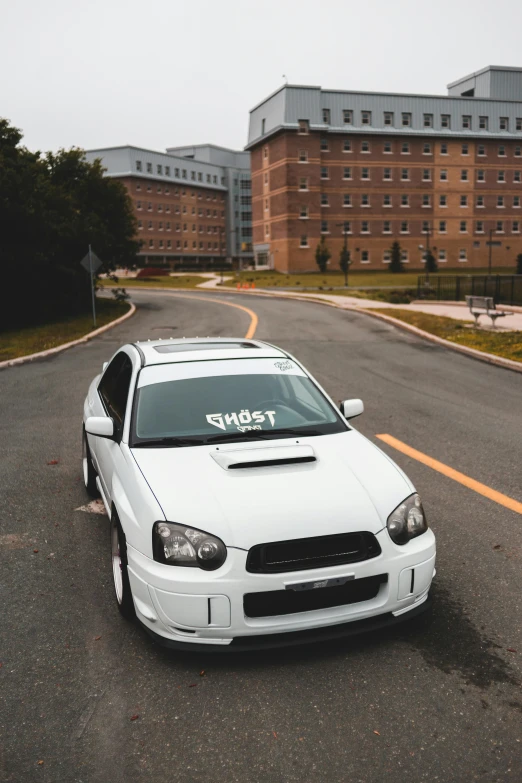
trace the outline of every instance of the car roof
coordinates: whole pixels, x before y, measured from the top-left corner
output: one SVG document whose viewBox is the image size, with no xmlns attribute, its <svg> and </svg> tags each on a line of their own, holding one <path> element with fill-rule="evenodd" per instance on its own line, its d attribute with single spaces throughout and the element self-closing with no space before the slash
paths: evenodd
<svg viewBox="0 0 522 783">
<path fill-rule="evenodd" d="M 216 338 L 212 337 L 202 338 L 164 339 L 141 341 L 132 344 L 138 351 L 141 358 L 142 366 L 148 366 L 181 362 L 187 362 L 254 358 L 258 359 L 271 358 L 287 358 L 287 354 L 282 350 L 262 341 L 240 338 Z"/>
</svg>

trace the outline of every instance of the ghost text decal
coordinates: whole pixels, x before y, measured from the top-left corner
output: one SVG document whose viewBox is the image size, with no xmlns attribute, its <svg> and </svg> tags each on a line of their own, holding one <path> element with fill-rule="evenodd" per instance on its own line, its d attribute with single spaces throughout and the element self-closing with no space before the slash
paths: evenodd
<svg viewBox="0 0 522 783">
<path fill-rule="evenodd" d="M 261 424 L 268 418 L 272 427 L 275 425 L 275 411 L 255 411 L 251 412 L 247 409 L 243 409 L 238 413 L 234 412 L 223 414 L 221 413 L 207 414 L 206 419 L 208 423 L 221 429 L 226 431 L 228 426 L 234 426 L 237 430 L 242 432 L 248 430 L 262 430 Z"/>
</svg>

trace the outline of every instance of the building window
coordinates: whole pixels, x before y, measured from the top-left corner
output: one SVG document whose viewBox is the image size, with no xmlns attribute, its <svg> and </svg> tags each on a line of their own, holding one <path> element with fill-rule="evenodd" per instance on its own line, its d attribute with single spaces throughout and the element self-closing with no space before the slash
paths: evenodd
<svg viewBox="0 0 522 783">
<path fill-rule="evenodd" d="M 352 203 L 351 194 L 349 194 L 345 193 L 343 197 L 343 207 L 351 207 Z"/>
<path fill-rule="evenodd" d="M 154 241 L 153 239 L 149 239 L 149 248 L 154 248 Z"/>
<path fill-rule="evenodd" d="M 387 141 L 388 142 L 384 142 L 383 149 L 384 153 L 387 154 L 391 154 L 392 152 L 392 146 L 391 142 Z"/>
<path fill-rule="evenodd" d="M 400 231 L 402 234 L 409 233 L 409 226 L 408 221 L 402 221 L 400 225 Z"/>
<path fill-rule="evenodd" d="M 431 172 L 429 169 L 425 169 L 424 168 L 422 177 L 423 181 L 431 181 Z"/>
<path fill-rule="evenodd" d="M 504 197 L 503 195 L 499 195 L 498 197 L 497 195 L 497 208 L 504 208 L 505 206 L 504 201 Z"/>
<path fill-rule="evenodd" d="M 328 194 L 321 194 L 320 199 L 320 203 L 322 207 L 328 207 L 329 205 L 329 201 Z"/>
<path fill-rule="evenodd" d="M 320 142 L 320 150 L 324 152 L 325 151 L 329 151 L 328 143 L 328 139 L 325 137 L 321 137 Z"/>
<path fill-rule="evenodd" d="M 409 180 L 409 169 L 405 168 L 401 169 L 401 180 Z"/>
<path fill-rule="evenodd" d="M 439 249 L 438 254 L 438 258 L 440 262 L 445 262 L 447 261 L 447 257 L 446 250 L 444 249 Z"/>
<path fill-rule="evenodd" d="M 488 130 L 488 117 L 486 116 L 480 116 L 479 119 L 479 129 L 484 130 Z"/>
<path fill-rule="evenodd" d="M 441 155 L 448 155 L 448 147 L 447 143 L 441 143 L 440 147 L 440 151 Z"/>
<path fill-rule="evenodd" d="M 441 220 L 440 222 L 439 220 L 439 233 L 446 233 L 446 222 L 445 220 Z"/>
<path fill-rule="evenodd" d="M 497 182 L 505 182 L 505 172 L 504 170 L 500 170 L 498 171 Z"/>
<path fill-rule="evenodd" d="M 483 170 L 477 170 L 477 181 L 480 182 L 485 182 L 485 171 Z"/>
<path fill-rule="evenodd" d="M 269 211 L 269 200 L 267 197 L 265 200 L 265 211 Z M 199 212 L 199 216 L 201 216 L 202 215 L 202 211 L 200 210 Z M 222 215 L 223 217 L 223 214 Z"/>
<path fill-rule="evenodd" d="M 343 234 L 350 234 L 352 233 L 351 228 L 351 222 L 349 221 L 344 221 L 343 224 Z"/>
<path fill-rule="evenodd" d="M 344 167 L 343 172 L 343 179 L 352 179 L 352 171 L 351 167 Z"/>
<path fill-rule="evenodd" d="M 513 221 L 512 224 L 512 232 L 515 233 L 519 233 L 520 231 L 520 226 L 519 221 Z"/>
<path fill-rule="evenodd" d="M 308 239 L 307 235 L 301 235 L 300 240 L 300 247 L 304 247 L 304 248 L 308 247 Z"/>
<path fill-rule="evenodd" d="M 387 194 L 383 195 L 383 206 L 386 207 L 390 207 L 392 206 L 391 195 Z"/>
<path fill-rule="evenodd" d="M 152 173 L 152 163 L 147 162 L 146 167 L 148 173 Z"/>
<path fill-rule="evenodd" d="M 142 203 L 141 201 L 137 201 L 136 204 L 137 210 L 142 210 Z"/>
<path fill-rule="evenodd" d="M 459 262 L 467 261 L 467 252 L 466 248 L 463 248 L 459 249 Z"/>
<path fill-rule="evenodd" d="M 465 144 L 462 144 L 461 153 L 463 155 L 468 155 L 469 153 L 469 146 L 467 143 L 463 143 Z"/>
<path fill-rule="evenodd" d="M 477 152 L 478 156 L 480 156 L 482 157 L 486 155 L 485 146 L 483 145 L 478 145 Z"/>
<path fill-rule="evenodd" d="M 423 194 L 422 199 L 422 206 L 425 207 L 430 207 L 431 205 L 431 199 L 429 194 Z"/>
<path fill-rule="evenodd" d="M 515 146 L 514 151 L 514 156 L 516 157 L 520 157 L 522 154 L 522 147 L 520 146 Z"/>
<path fill-rule="evenodd" d="M 361 206 L 365 207 L 369 207 L 370 205 L 369 195 L 367 194 L 362 194 L 361 197 Z"/>
<path fill-rule="evenodd" d="M 522 118 L 516 118 L 516 130 L 518 131 L 522 131 Z"/>
<path fill-rule="evenodd" d="M 368 250 L 362 250 L 361 253 L 361 263 L 369 263 L 370 261 L 370 255 Z"/>
<path fill-rule="evenodd" d="M 467 233 L 467 221 L 460 221 L 460 225 L 459 229 L 460 233 Z"/>
<path fill-rule="evenodd" d="M 369 111 L 362 111 L 361 114 L 361 121 L 362 125 L 371 125 L 371 112 Z"/>
<path fill-rule="evenodd" d="M 409 142 L 403 142 L 401 146 L 401 154 L 410 154 L 410 147 Z"/>
<path fill-rule="evenodd" d="M 302 135 L 308 134 L 309 132 L 309 121 L 307 120 L 298 120 L 298 133 Z"/>
<path fill-rule="evenodd" d="M 405 194 L 401 194 L 401 207 L 409 207 L 409 195 Z"/>
<path fill-rule="evenodd" d="M 135 166 L 136 164 L 136 170 L 140 172 L 142 171 L 142 162 L 138 160 L 137 159 Z"/>
<path fill-rule="evenodd" d="M 141 184 L 138 182 L 136 185 L 136 191 L 141 191 Z"/>
<path fill-rule="evenodd" d="M 150 202 L 148 202 L 147 210 L 150 211 L 152 211 L 152 203 Z"/>
<path fill-rule="evenodd" d="M 423 154 L 426 155 L 431 155 L 432 153 L 432 147 L 431 143 L 424 143 L 423 146 Z"/>
<path fill-rule="evenodd" d="M 448 174 L 447 170 L 444 170 L 444 169 L 440 171 L 440 180 L 443 181 L 447 181 L 448 179 Z"/>
<path fill-rule="evenodd" d="M 423 119 L 424 128 L 425 127 L 429 127 L 429 128 L 433 127 L 433 114 L 424 114 Z"/>
<path fill-rule="evenodd" d="M 471 129 L 471 116 L 469 115 L 463 115 L 462 118 L 462 128 L 465 129 Z"/>
<path fill-rule="evenodd" d="M 141 220 L 138 220 L 138 226 L 139 230 L 142 230 L 143 228 L 143 224 Z"/>
<path fill-rule="evenodd" d="M 480 195 L 478 195 L 476 199 L 476 207 L 484 207 L 484 196 Z"/>
<path fill-rule="evenodd" d="M 183 169 L 182 170 L 182 178 L 187 179 L 187 170 Z"/>
<path fill-rule="evenodd" d="M 447 207 L 447 196 L 445 195 L 440 195 L 439 198 L 439 206 L 442 207 Z"/>
<path fill-rule="evenodd" d="M 401 122 L 403 127 L 410 127 L 411 125 L 411 117 L 412 117 L 411 113 L 405 112 L 404 111 L 401 115 Z"/>
<path fill-rule="evenodd" d="M 401 261 L 408 263 L 409 260 L 408 255 L 408 251 L 406 250 L 402 250 L 401 253 Z"/>
<path fill-rule="evenodd" d="M 351 152 L 352 150 L 352 145 L 350 140 L 345 139 L 343 143 L 343 152 Z"/>
<path fill-rule="evenodd" d="M 468 199 L 467 195 L 461 195 L 460 198 L 460 206 L 463 207 L 468 207 Z"/>
<path fill-rule="evenodd" d="M 299 181 L 299 190 L 306 191 L 308 190 L 308 178 L 302 177 L 301 177 Z"/>
<path fill-rule="evenodd" d="M 321 179 L 329 179 L 329 174 L 328 167 L 323 166 L 322 168 L 321 166 L 320 175 Z"/>
<path fill-rule="evenodd" d="M 450 115 L 446 114 L 442 114 L 441 117 L 441 127 L 447 129 L 451 128 Z"/>
<path fill-rule="evenodd" d="M 265 236 L 267 236 L 268 237 L 270 233 L 270 230 L 268 225 L 265 225 Z"/>
<path fill-rule="evenodd" d="M 370 178 L 370 172 L 369 168 L 362 168 L 361 173 L 361 179 L 364 180 L 369 180 Z"/>
<path fill-rule="evenodd" d="M 387 234 L 391 234 L 391 222 L 389 221 L 384 221 L 383 224 L 383 233 Z"/>
<path fill-rule="evenodd" d="M 477 221 L 476 224 L 476 233 L 484 233 L 484 226 L 483 221 Z"/>
<path fill-rule="evenodd" d="M 500 157 L 506 156 L 506 150 L 505 145 L 499 145 L 498 150 L 498 156 L 502 156 Z"/>
<path fill-rule="evenodd" d="M 322 117 L 324 125 L 325 124 L 330 124 L 330 110 L 327 108 L 323 108 L 322 113 Z"/>
<path fill-rule="evenodd" d="M 364 153 L 370 153 L 370 143 L 367 141 L 363 141 L 361 144 L 361 152 Z"/>
<path fill-rule="evenodd" d="M 497 221 L 496 224 L 496 233 L 504 233 L 504 225 L 503 221 Z"/>
<path fill-rule="evenodd" d="M 429 221 L 423 221 L 422 224 L 422 233 L 424 233 L 426 234 L 430 232 L 430 225 Z"/>
<path fill-rule="evenodd" d="M 266 119 L 264 118 L 262 118 L 261 123 L 261 134 L 262 136 L 265 135 L 266 129 Z"/>
<path fill-rule="evenodd" d="M 468 181 L 468 170 L 461 170 L 461 181 Z"/>
<path fill-rule="evenodd" d="M 153 228 L 153 223 L 152 221 L 148 221 L 148 230 L 152 230 Z"/>
<path fill-rule="evenodd" d="M 298 159 L 299 162 L 308 162 L 308 151 L 304 149 L 300 149 L 302 150 L 299 150 Z"/>
<path fill-rule="evenodd" d="M 521 182 L 521 172 L 519 171 L 514 171 L 513 174 L 513 181 L 516 182 Z"/>
<path fill-rule="evenodd" d="M 394 122 L 394 117 L 393 112 L 384 112 L 384 125 L 387 126 L 393 126 Z"/>
<path fill-rule="evenodd" d="M 352 124 L 353 122 L 353 114 L 352 110 L 345 110 L 347 109 L 343 110 L 343 122 L 346 124 Z"/>
<path fill-rule="evenodd" d="M 265 159 L 268 159 L 268 146 L 265 146 L 263 149 L 263 155 Z"/>
<path fill-rule="evenodd" d="M 387 264 L 391 262 L 391 251 L 389 250 L 385 250 L 383 253 L 383 263 L 385 263 Z"/>
<path fill-rule="evenodd" d="M 170 166 L 165 166 L 165 176 L 171 177 L 170 176 Z"/>
<path fill-rule="evenodd" d="M 391 180 L 392 178 L 392 169 L 390 168 L 385 168 L 383 172 L 383 179 L 386 180 Z"/>
<path fill-rule="evenodd" d="M 361 224 L 361 233 L 366 234 L 370 233 L 369 226 L 369 222 L 367 221 L 362 221 Z"/>
<path fill-rule="evenodd" d="M 509 119 L 506 117 L 501 117 L 499 121 L 499 129 L 502 131 L 508 131 L 509 129 Z"/>
<path fill-rule="evenodd" d="M 516 208 L 520 208 L 520 196 L 514 196 L 513 199 L 513 207 Z"/>
</svg>

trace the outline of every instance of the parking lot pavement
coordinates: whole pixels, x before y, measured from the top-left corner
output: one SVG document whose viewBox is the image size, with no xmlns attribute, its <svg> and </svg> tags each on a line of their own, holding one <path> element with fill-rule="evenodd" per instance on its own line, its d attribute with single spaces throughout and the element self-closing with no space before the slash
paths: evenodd
<svg viewBox="0 0 522 783">
<path fill-rule="evenodd" d="M 3 513 L 1 517 L 1 695 L 0 780 L 12 783 L 129 783 L 140 780 L 157 782 L 332 783 L 516 781 L 522 780 L 521 610 L 522 530 L 520 514 L 375 437 L 383 433 L 520 503 L 521 385 L 519 375 L 446 350 L 366 316 L 309 303 L 219 293 L 218 299 L 244 305 L 258 315 L 256 337 L 274 342 L 297 356 L 335 399 L 361 396 L 367 409 L 356 425 L 407 471 L 421 494 L 439 546 L 432 618 L 388 632 L 332 643 L 270 652 L 219 656 L 169 652 L 155 646 L 143 631 L 121 619 L 113 599 L 106 515 L 79 510 L 89 502 L 81 483 L 80 439 L 82 402 L 89 382 L 120 344 L 130 340 L 188 335 L 243 336 L 252 324 L 247 312 L 218 303 L 211 294 L 132 293 L 139 310 L 133 318 L 93 341 L 46 360 L 0 372 L 2 416 L 0 426 Z"/>
</svg>

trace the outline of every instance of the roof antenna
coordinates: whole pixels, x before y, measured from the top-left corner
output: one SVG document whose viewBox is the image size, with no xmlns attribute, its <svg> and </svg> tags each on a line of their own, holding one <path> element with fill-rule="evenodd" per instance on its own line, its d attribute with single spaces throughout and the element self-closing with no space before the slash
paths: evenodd
<svg viewBox="0 0 522 783">
<path fill-rule="evenodd" d="M 284 74 L 283 73 L 282 78 L 285 79 L 285 84 L 288 84 L 288 77 Z"/>
</svg>

